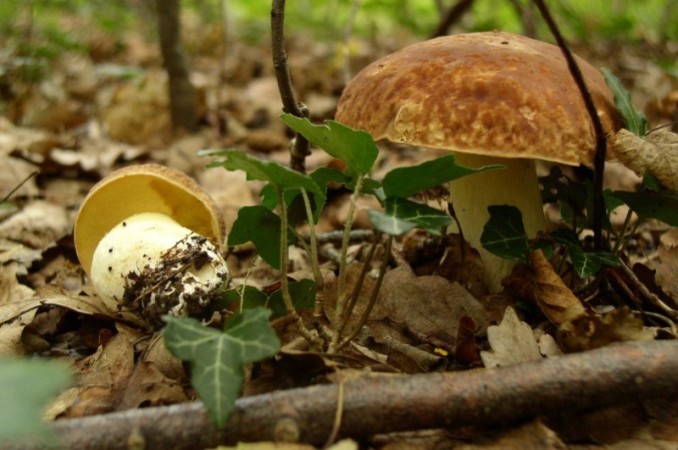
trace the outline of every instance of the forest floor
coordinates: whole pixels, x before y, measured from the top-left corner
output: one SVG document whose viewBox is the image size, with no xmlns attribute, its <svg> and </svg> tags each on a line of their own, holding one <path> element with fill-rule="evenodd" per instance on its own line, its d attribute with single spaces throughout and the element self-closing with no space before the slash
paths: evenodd
<svg viewBox="0 0 678 450">
<path fill-rule="evenodd" d="M 72 232 L 79 206 L 91 187 L 100 179 L 122 166 L 151 162 L 175 168 L 193 177 L 215 199 L 229 230 L 241 207 L 258 204 L 260 183 L 247 181 L 244 173 L 204 168 L 210 160 L 197 154 L 200 149 L 236 148 L 266 159 L 288 163 L 291 133 L 278 117 L 282 109 L 269 46 L 232 41 L 225 49 L 219 29 L 193 29 L 185 34 L 199 102 L 200 131 L 193 134 L 172 134 L 166 80 L 157 46 L 131 31 L 120 43 L 92 32 L 85 52 L 65 52 L 51 61 L 42 80 L 27 80 L 17 59 L 0 53 L 0 93 L 4 101 L 0 123 L 0 195 L 10 195 L 0 211 L 0 356 L 40 355 L 69 361 L 77 375 L 76 383 L 49 406 L 48 419 L 58 421 L 195 400 L 184 365 L 169 355 L 161 340 L 131 322 L 118 320 L 98 302 L 75 253 Z M 497 294 L 464 289 L 462 280 L 476 276 L 480 262 L 470 257 L 461 270 L 454 262 L 462 245 L 452 237 L 445 247 L 426 233 L 408 233 L 394 247 L 395 258 L 384 279 L 378 303 L 365 330 L 342 354 L 331 356 L 303 350 L 290 323 L 279 319 L 275 324 L 284 345 L 280 356 L 249 369 L 243 395 L 250 396 L 318 384 L 343 383 L 356 378 L 447 371 L 458 371 L 560 357 L 564 351 L 553 324 L 510 289 Z M 577 415 L 572 413 L 524 421 L 363 437 L 358 444 L 366 448 L 411 449 L 456 448 L 678 448 L 678 409 L 675 399 L 639 399 Z M 656 62 L 677 53 L 676 43 L 624 45 L 596 42 L 577 45 L 575 50 L 595 66 L 606 66 L 619 76 L 631 93 L 637 108 L 646 111 L 651 127 L 678 120 L 678 76 Z M 350 52 L 350 68 L 336 45 L 318 43 L 294 36 L 288 44 L 290 73 L 299 99 L 308 106 L 314 122 L 332 118 L 348 72 L 353 73 L 370 61 L 416 39 L 402 35 L 393 42 L 357 41 Z M 606 337 L 581 335 L 578 349 L 586 351 L 615 341 L 675 339 L 675 325 L 636 291 L 590 305 Z M 674 311 L 678 305 L 676 233 L 660 222 L 639 225 L 626 256 L 636 275 Z M 278 288 L 278 273 L 259 259 L 250 245 L 230 249 L 227 260 L 233 284 L 248 283 L 269 293 Z M 329 237 L 347 221 L 349 192 L 335 189 L 317 227 L 327 238 L 322 263 L 327 274 L 334 272 L 337 242 Z M 388 170 L 430 159 L 427 153 L 384 145 L 373 177 L 380 180 Z M 634 190 L 640 178 L 620 165 L 609 170 L 608 184 L 616 189 Z M 312 270 L 302 250 L 292 249 L 290 279 L 308 278 Z M 359 200 L 355 229 L 371 229 L 366 209 L 380 207 L 375 200 Z M 335 164 L 331 156 L 315 150 L 306 162 L 310 170 Z M 350 248 L 351 257 L 360 262 L 370 243 L 357 240 Z M 375 281 L 371 274 L 358 301 L 358 312 L 366 304 Z M 348 273 L 348 287 L 356 284 L 362 266 L 357 261 Z M 442 269 L 439 262 L 445 251 L 453 255 Z M 353 448 L 355 442 L 345 442 L 335 448 Z M 274 447 L 269 448 L 308 448 L 299 444 Z"/>
</svg>

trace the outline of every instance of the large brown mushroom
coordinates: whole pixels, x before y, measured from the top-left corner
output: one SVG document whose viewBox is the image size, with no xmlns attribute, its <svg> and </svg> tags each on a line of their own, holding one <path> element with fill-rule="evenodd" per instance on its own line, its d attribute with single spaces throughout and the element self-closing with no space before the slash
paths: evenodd
<svg viewBox="0 0 678 450">
<path fill-rule="evenodd" d="M 370 132 L 375 140 L 386 139 L 393 142 L 453 151 L 459 164 L 469 167 L 500 163 L 507 168 L 479 173 L 452 182 L 450 198 L 466 239 L 481 252 L 486 272 L 486 282 L 492 291 L 499 291 L 501 279 L 510 272 L 513 263 L 499 258 L 482 249 L 479 240 L 489 216 L 487 207 L 491 205 L 514 205 L 521 210 L 528 235 L 532 237 L 544 227 L 544 217 L 534 159 L 570 165 L 592 165 L 595 148 L 595 133 L 581 95 L 568 69 L 562 53 L 557 46 L 518 35 L 496 31 L 447 36 L 412 45 L 379 59 L 365 68 L 346 86 L 338 105 L 336 120 L 352 127 Z M 606 133 L 616 131 L 621 125 L 620 116 L 614 105 L 613 96 L 599 71 L 583 60 L 576 57 Z"/>
</svg>

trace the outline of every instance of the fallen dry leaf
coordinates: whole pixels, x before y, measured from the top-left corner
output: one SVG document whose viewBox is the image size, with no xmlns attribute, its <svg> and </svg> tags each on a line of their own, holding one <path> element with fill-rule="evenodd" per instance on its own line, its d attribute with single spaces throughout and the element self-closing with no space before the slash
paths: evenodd
<svg viewBox="0 0 678 450">
<path fill-rule="evenodd" d="M 438 338 L 454 348 L 461 318 L 467 316 L 473 321 L 478 329 L 485 329 L 489 323 L 485 307 L 458 283 L 452 282 L 438 275 L 416 277 L 409 267 L 402 266 L 388 272 L 384 278 L 379 299 L 371 317 L 374 320 L 387 320 L 417 335 Z"/>
<path fill-rule="evenodd" d="M 678 271 L 678 228 L 673 228 L 664 233 L 660 238 L 660 244 L 658 248 L 658 260 L 655 264 L 656 270 L 655 280 L 664 292 L 670 296 L 676 302 L 678 302 L 678 277 L 675 276 Z"/>
<path fill-rule="evenodd" d="M 560 450 L 564 450 L 568 448 L 561 440 L 556 433 L 545 425 L 540 420 L 536 420 L 501 433 L 500 435 L 485 442 L 455 446 L 455 450 Z"/>
<path fill-rule="evenodd" d="M 40 300 L 34 298 L 0 305 L 0 355 L 5 356 L 17 356 L 25 354 L 28 350 L 22 342 L 22 336 L 24 328 L 32 321 L 36 314 L 37 308 L 41 305 Z"/>
<path fill-rule="evenodd" d="M 532 291 L 533 300 L 551 323 L 557 326 L 569 320 L 574 317 L 584 315 L 586 311 L 582 303 L 567 286 L 553 269 L 541 250 L 536 250 L 530 255 L 534 276 Z"/>
<path fill-rule="evenodd" d="M 21 210 L 0 224 L 0 235 L 7 239 L 24 244 L 35 249 L 46 249 L 53 246 L 55 242 L 70 233 L 72 228 L 72 223 L 64 208 L 41 200 L 37 200 L 28 204 Z"/>
<path fill-rule="evenodd" d="M 489 343 L 492 351 L 481 351 L 481 357 L 484 364 L 487 368 L 507 366 L 525 362 L 541 360 L 542 358 L 538 345 L 531 327 L 526 323 L 520 320 L 512 307 L 507 307 L 503 319 L 499 325 L 495 325 L 488 327 L 487 334 Z"/>
<path fill-rule="evenodd" d="M 150 362 L 143 362 L 136 365 L 134 370 L 122 392 L 122 397 L 116 409 L 119 410 L 132 409 L 142 407 L 167 405 L 177 403 L 184 402 L 188 400 L 183 390 L 181 383 L 173 379 L 164 376 L 154 364 Z"/>
<path fill-rule="evenodd" d="M 667 188 L 674 191 L 678 190 L 678 134 L 672 132 L 665 128 L 661 128 L 651 132 L 642 138 L 625 129 L 620 130 L 611 141 L 611 148 L 614 153 L 622 162 L 641 176 L 646 173 L 651 173 Z"/>
<path fill-rule="evenodd" d="M 566 352 L 584 351 L 594 349 L 616 342 L 650 340 L 654 338 L 655 330 L 643 326 L 643 321 L 638 317 L 627 307 L 619 307 L 602 316 L 591 314 L 578 316 L 569 321 L 562 323 L 557 332 L 558 341 Z"/>
</svg>

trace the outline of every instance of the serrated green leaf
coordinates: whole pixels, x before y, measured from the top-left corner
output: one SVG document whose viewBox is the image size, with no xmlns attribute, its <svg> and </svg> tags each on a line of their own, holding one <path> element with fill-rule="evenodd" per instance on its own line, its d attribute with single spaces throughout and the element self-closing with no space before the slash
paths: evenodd
<svg viewBox="0 0 678 450">
<path fill-rule="evenodd" d="M 580 278 L 585 278 L 597 274 L 604 266 L 613 267 L 619 266 L 620 262 L 618 257 L 612 253 L 595 251 L 591 252 L 584 251 L 579 245 L 568 245 L 568 250 L 574 269 Z"/>
<path fill-rule="evenodd" d="M 528 240 L 522 219 L 521 211 L 514 206 L 504 205 L 496 205 L 487 207 L 490 217 L 483 230 L 480 241 L 482 246 L 488 251 L 503 258 L 527 262 L 528 258 Z"/>
<path fill-rule="evenodd" d="M 234 222 L 228 236 L 228 246 L 242 245 L 248 242 L 253 243 L 262 259 L 274 268 L 280 269 L 280 229 L 281 225 L 280 218 L 268 209 L 260 205 L 242 207 L 238 212 L 238 217 Z M 296 236 L 290 231 L 288 234 L 288 242 L 292 245 L 296 240 Z"/>
<path fill-rule="evenodd" d="M 378 230 L 391 235 L 399 235 L 408 231 L 416 227 L 424 229 L 434 234 L 440 234 L 441 230 L 449 225 L 452 219 L 448 214 L 428 206 L 398 197 L 387 197 L 384 203 L 385 211 L 383 212 L 372 210 L 367 212 L 372 223 Z"/>
<path fill-rule="evenodd" d="M 314 280 L 308 279 L 303 279 L 298 281 L 289 283 L 289 290 L 293 305 L 297 310 L 313 308 L 315 305 L 317 286 Z M 282 298 L 282 290 L 277 290 L 270 295 L 268 303 L 268 307 L 273 311 L 273 318 L 287 316 L 287 311 Z"/>
<path fill-rule="evenodd" d="M 678 225 L 678 195 L 648 191 L 633 192 L 623 191 L 615 191 L 611 194 L 626 203 L 641 219 L 656 219 L 674 227 Z"/>
<path fill-rule="evenodd" d="M 465 176 L 484 171 L 504 168 L 506 166 L 498 165 L 493 165 L 476 168 L 469 168 L 457 165 L 453 155 L 448 155 L 434 160 L 425 162 L 416 166 L 397 168 L 392 170 L 386 174 L 382 183 L 386 195 L 406 198 L 415 194 Z"/>
<path fill-rule="evenodd" d="M 192 367 L 192 383 L 212 419 L 221 427 L 226 423 L 242 390 L 244 378 L 244 365 L 273 356 L 279 351 L 280 341 L 268 321 L 272 311 L 262 308 L 256 308 L 244 311 L 232 317 L 226 324 L 223 332 L 203 326 L 199 321 L 191 318 L 166 316 L 163 318 L 167 323 L 164 333 L 165 344 L 170 352 L 179 359 L 189 362 Z"/>
<path fill-rule="evenodd" d="M 603 67 L 601 70 L 607 84 L 614 94 L 615 104 L 624 117 L 627 129 L 633 133 L 641 137 L 645 135 L 647 127 L 647 121 L 643 113 L 635 110 L 632 103 L 630 94 L 623 86 L 621 82 L 612 72 Z"/>
<path fill-rule="evenodd" d="M 378 155 L 378 149 L 369 133 L 352 129 L 338 122 L 329 120 L 323 125 L 315 125 L 305 118 L 300 118 L 287 114 L 282 114 L 280 119 L 293 129 L 300 133 L 314 145 L 324 150 L 332 156 L 346 163 L 348 174 L 352 176 L 357 174 L 365 175 L 371 170 Z"/>
<path fill-rule="evenodd" d="M 7 443 L 23 439 L 37 439 L 44 444 L 51 442 L 55 439 L 48 426 L 42 419 L 44 409 L 50 400 L 58 393 L 66 389 L 73 380 L 73 375 L 66 365 L 59 362 L 34 359 L 20 359 L 0 358 L 0 444 Z"/>
<path fill-rule="evenodd" d="M 223 167 L 229 171 L 241 170 L 245 172 L 248 180 L 258 180 L 270 183 L 279 189 L 285 190 L 298 189 L 303 188 L 310 192 L 320 196 L 324 195 L 322 191 L 312 178 L 308 176 L 292 170 L 273 161 L 263 161 L 252 157 L 240 151 L 234 150 L 205 150 L 199 152 L 199 156 L 205 156 L 220 157 L 225 159 L 212 162 L 207 165 L 209 167 Z"/>
</svg>

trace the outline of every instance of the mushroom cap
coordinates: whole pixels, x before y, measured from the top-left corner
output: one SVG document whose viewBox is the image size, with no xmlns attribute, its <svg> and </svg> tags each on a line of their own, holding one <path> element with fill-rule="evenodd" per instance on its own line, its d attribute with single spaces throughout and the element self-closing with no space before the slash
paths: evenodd
<svg viewBox="0 0 678 450">
<path fill-rule="evenodd" d="M 352 127 L 370 132 L 376 140 L 383 139 L 406 144 L 496 157 L 540 159 L 572 165 L 592 164 L 595 147 L 595 133 L 581 95 L 568 69 L 566 61 L 559 47 L 519 35 L 495 31 L 446 36 L 412 45 L 379 59 L 363 69 L 346 87 L 338 104 L 336 120 Z M 621 127 L 621 117 L 614 105 L 614 97 L 599 71 L 577 56 L 577 61 L 596 106 L 605 131 L 610 134 Z"/>
<path fill-rule="evenodd" d="M 155 212 L 165 214 L 181 225 L 209 239 L 221 250 L 223 244 L 225 229 L 223 219 L 213 200 L 194 180 L 178 170 L 155 164 L 132 165 L 115 171 L 94 185 L 82 203 L 75 222 L 74 235 L 75 246 L 78 257 L 86 273 L 90 274 L 94 252 L 101 239 L 113 228 L 128 217 L 142 212 Z"/>
</svg>

